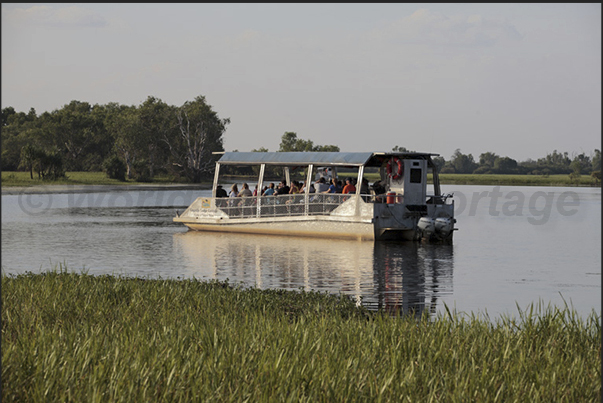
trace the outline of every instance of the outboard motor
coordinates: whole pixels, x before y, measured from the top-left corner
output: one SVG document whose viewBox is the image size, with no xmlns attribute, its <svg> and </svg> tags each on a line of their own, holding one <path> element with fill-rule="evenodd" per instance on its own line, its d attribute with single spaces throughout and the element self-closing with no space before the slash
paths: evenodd
<svg viewBox="0 0 603 403">
<path fill-rule="evenodd" d="M 448 237 L 453 230 L 453 219 L 449 218 L 440 217 L 435 219 L 434 225 L 436 233 L 439 238 L 444 239 Z"/>
<path fill-rule="evenodd" d="M 421 230 L 422 234 L 423 237 L 429 239 L 436 233 L 435 220 L 431 218 L 427 217 L 421 217 L 418 222 L 417 227 Z"/>
</svg>

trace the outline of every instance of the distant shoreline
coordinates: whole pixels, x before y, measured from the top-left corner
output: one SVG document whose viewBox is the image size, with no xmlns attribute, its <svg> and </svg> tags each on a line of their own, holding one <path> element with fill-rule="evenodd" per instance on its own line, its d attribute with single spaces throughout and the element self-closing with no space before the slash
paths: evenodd
<svg viewBox="0 0 603 403">
<path fill-rule="evenodd" d="M 193 184 L 189 185 L 177 184 L 149 185 L 144 184 L 134 185 L 82 185 L 48 184 L 50 185 L 16 186 L 12 186 L 6 187 L 2 185 L 1 195 L 34 194 L 46 194 L 77 193 L 115 192 L 116 191 L 146 191 L 169 190 L 210 190 L 212 185 L 204 184 Z"/>
<path fill-rule="evenodd" d="M 159 178 L 155 181 L 150 183 L 143 183 L 131 181 L 125 182 L 107 178 L 103 172 L 67 172 L 67 179 L 56 181 L 42 181 L 37 179 L 31 180 L 28 172 L 2 172 L 1 195 L 10 195 L 26 193 L 30 194 L 53 193 L 87 193 L 117 191 L 126 191 L 185 190 L 208 190 L 212 188 L 213 182 L 207 181 L 196 184 L 171 182 L 166 178 Z M 515 186 L 541 186 L 564 187 L 601 187 L 601 183 L 596 183 L 593 177 L 585 175 L 572 179 L 567 175 L 553 175 L 547 176 L 525 175 L 465 174 L 440 174 L 440 185 Z M 221 178 L 229 183 L 252 182 L 255 178 L 233 176 Z M 367 175 L 369 180 L 373 181 L 377 179 Z M 264 182 L 276 182 L 267 178 Z M 349 176 L 356 176 L 354 173 Z"/>
</svg>

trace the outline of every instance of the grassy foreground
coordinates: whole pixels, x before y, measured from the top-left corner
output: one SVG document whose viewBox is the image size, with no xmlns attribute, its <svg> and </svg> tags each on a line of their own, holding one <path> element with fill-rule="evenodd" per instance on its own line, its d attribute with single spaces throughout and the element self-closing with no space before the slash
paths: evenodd
<svg viewBox="0 0 603 403">
<path fill-rule="evenodd" d="M 542 307 L 521 312 L 520 319 L 502 318 L 496 322 L 452 315 L 429 319 L 395 318 L 357 308 L 350 299 L 313 292 L 245 289 L 214 281 L 145 279 L 70 273 L 57 270 L 45 273 L 2 277 L 2 402 L 166 402 L 217 401 L 221 402 L 262 401 L 353 402 L 359 401 L 566 402 L 600 401 L 601 379 L 601 319 L 594 314 L 582 321 L 573 311 Z"/>
<path fill-rule="evenodd" d="M 597 182 L 591 176 L 585 175 L 573 179 L 568 175 L 548 175 L 544 176 L 533 175 L 465 174 L 440 174 L 440 180 L 441 184 L 508 186 L 601 186 L 601 182 Z M 131 185 L 142 184 L 133 180 L 122 181 L 108 178 L 104 172 L 66 172 L 66 178 L 55 181 L 42 181 L 35 176 L 32 181 L 28 172 L 1 172 L 2 187 L 26 187 L 40 185 L 46 186 L 59 185 Z M 177 183 L 167 177 L 155 177 L 152 183 L 156 185 Z M 371 182 L 379 179 L 378 174 L 368 173 L 367 177 Z M 249 181 L 248 177 L 232 177 L 233 181 Z M 358 173 L 343 173 L 339 176 L 345 177 L 349 176 L 356 177 Z M 431 173 L 427 177 L 431 184 Z"/>
</svg>

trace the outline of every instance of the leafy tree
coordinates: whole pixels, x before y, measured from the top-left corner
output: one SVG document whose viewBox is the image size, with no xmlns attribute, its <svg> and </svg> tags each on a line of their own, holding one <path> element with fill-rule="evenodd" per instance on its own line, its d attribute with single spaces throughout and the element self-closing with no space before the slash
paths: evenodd
<svg viewBox="0 0 603 403">
<path fill-rule="evenodd" d="M 165 142 L 161 140 L 168 135 L 169 131 L 176 127 L 176 121 L 174 118 L 174 111 L 164 102 L 150 95 L 145 102 L 138 108 L 138 118 L 140 122 L 140 134 L 143 139 L 144 145 L 143 145 L 147 168 L 146 169 L 150 178 L 154 178 L 156 168 L 167 155 L 168 150 Z"/>
<path fill-rule="evenodd" d="M 36 112 L 34 108 L 30 108 L 30 111 L 26 114 L 23 112 L 15 112 L 14 108 L 10 106 L 2 109 L 2 126 L 14 125 L 21 126 L 28 122 L 34 122 L 37 116 Z"/>
<path fill-rule="evenodd" d="M 392 148 L 392 152 L 400 152 L 400 153 L 415 152 L 410 150 L 405 147 L 401 147 L 397 145 Z"/>
<path fill-rule="evenodd" d="M 206 101 L 205 97 L 199 96 L 191 102 L 187 101 L 184 105 L 177 109 L 176 115 L 178 132 L 174 134 L 170 132 L 164 134 L 164 141 L 168 146 L 171 154 L 173 166 L 177 167 L 188 179 L 195 183 L 200 182 L 203 177 L 213 172 L 215 162 L 217 158 L 211 152 L 224 151 L 222 137 L 231 119 L 220 119 L 218 115 Z"/>
<path fill-rule="evenodd" d="M 324 152 L 339 152 L 340 150 L 339 146 L 333 145 L 318 145 L 314 147 L 313 151 Z"/>
<path fill-rule="evenodd" d="M 30 169 L 30 176 L 32 180 L 34 167 L 38 174 L 38 178 L 55 180 L 62 177 L 65 177 L 65 172 L 62 154 L 59 150 L 55 148 L 47 151 L 28 144 L 22 148 L 21 156 L 22 155 L 21 165 Z"/>
<path fill-rule="evenodd" d="M 137 115 L 137 111 L 135 107 L 121 106 L 113 103 L 110 107 L 111 111 L 106 118 L 106 124 L 115 139 L 114 147 L 118 154 L 121 155 L 126 166 L 126 176 L 129 180 L 133 177 L 134 171 L 133 167 L 140 155 L 143 141 Z"/>
<path fill-rule="evenodd" d="M 576 155 L 570 164 L 570 169 L 576 174 L 590 174 L 592 167 L 592 163 L 589 156 L 584 153 Z"/>
<path fill-rule="evenodd" d="M 82 158 L 82 162 L 84 169 L 91 171 L 102 171 L 103 162 L 112 154 L 114 154 L 114 148 L 115 138 L 108 129 L 105 123 L 109 114 L 111 113 L 111 109 L 106 105 L 100 105 L 96 104 L 92 107 L 91 114 L 93 125 L 91 140 L 88 146 L 84 150 Z"/>
<path fill-rule="evenodd" d="M 65 177 L 65 170 L 63 158 L 62 153 L 56 148 L 49 151 L 41 151 L 39 156 L 40 158 L 40 171 L 43 179 L 48 179 L 55 180 L 60 178 Z"/>
<path fill-rule="evenodd" d="M 281 138 L 281 141 L 278 152 L 287 152 L 294 151 L 296 147 L 297 138 L 297 134 L 294 132 L 285 132 Z"/>
<path fill-rule="evenodd" d="M 440 172 L 445 165 L 446 163 L 444 157 L 438 156 L 437 157 L 433 157 L 432 160 L 437 169 L 438 172 Z"/>
<path fill-rule="evenodd" d="M 126 181 L 126 165 L 118 156 L 114 154 L 106 159 L 103 163 L 103 169 L 107 174 L 108 178 L 117 179 L 121 181 Z"/>
<path fill-rule="evenodd" d="M 33 179 L 33 175 L 34 165 L 35 164 L 39 154 L 39 150 L 31 144 L 27 144 L 21 148 L 21 159 L 19 167 L 26 168 L 30 173 L 30 178 Z"/>
<path fill-rule="evenodd" d="M 309 152 L 313 151 L 326 152 L 336 152 L 340 151 L 339 147 L 335 145 L 314 145 L 313 140 L 308 140 L 298 139 L 296 132 L 285 132 L 281 138 L 281 144 L 280 142 L 279 152 Z"/>
<path fill-rule="evenodd" d="M 591 163 L 592 171 L 601 171 L 601 151 L 595 148 L 594 153 L 594 154 L 591 159 Z"/>
<path fill-rule="evenodd" d="M 504 174 L 508 174 L 515 173 L 518 165 L 516 160 L 512 159 L 508 157 L 497 157 L 494 162 L 494 166 L 493 167 L 496 173 Z"/>
<path fill-rule="evenodd" d="M 544 173 L 559 174 L 568 174 L 572 172 L 570 165 L 572 161 L 570 159 L 567 152 L 561 153 L 554 149 L 553 153 L 549 154 L 544 158 L 537 159 L 537 166 L 540 171 Z"/>
<path fill-rule="evenodd" d="M 493 168 L 496 160 L 496 159 L 500 157 L 496 154 L 492 152 L 481 153 L 479 159 L 479 163 L 480 167 L 484 166 L 486 167 Z"/>
<path fill-rule="evenodd" d="M 92 113 L 92 106 L 88 103 L 73 100 L 61 109 L 51 113 L 52 123 L 46 127 L 53 131 L 52 136 L 54 140 L 54 145 L 60 150 L 64 151 L 68 168 L 72 170 L 79 171 L 85 170 L 83 159 L 86 153 L 95 148 L 96 144 L 95 142 L 99 127 Z"/>
<path fill-rule="evenodd" d="M 1 152 L 1 157 L 0 161 L 2 170 L 7 171 L 11 171 L 26 167 L 21 164 L 21 151 L 23 147 L 29 143 L 29 142 L 18 126 L 9 125 L 1 129 L 1 141 L 2 145 Z"/>
<path fill-rule="evenodd" d="M 16 112 L 13 107 L 8 106 L 10 107 L 3 108 L 1 111 L 1 122 L 3 128 L 9 124 L 9 120 L 12 116 L 16 114 Z"/>
<path fill-rule="evenodd" d="M 281 144 L 280 142 L 279 152 L 293 152 L 314 151 L 314 146 L 313 141 L 300 139 L 296 136 L 298 135 L 294 132 L 285 132 L 281 138 Z"/>
<path fill-rule="evenodd" d="M 460 149 L 456 149 L 455 152 L 451 158 L 451 164 L 454 169 L 456 173 L 471 173 L 478 167 L 474 160 L 471 154 L 466 155 L 461 153 Z"/>
<path fill-rule="evenodd" d="M 2 169 L 7 170 L 15 170 L 21 168 L 27 169 L 27 162 L 24 166 L 21 160 L 21 152 L 24 146 L 29 144 L 34 145 L 39 148 L 49 148 L 53 146 L 51 134 L 42 126 L 43 118 L 46 114 L 39 118 L 35 118 L 35 112 L 32 107 L 29 114 L 19 113 L 6 115 L 8 124 L 2 128 L 1 134 L 2 138 Z"/>
</svg>

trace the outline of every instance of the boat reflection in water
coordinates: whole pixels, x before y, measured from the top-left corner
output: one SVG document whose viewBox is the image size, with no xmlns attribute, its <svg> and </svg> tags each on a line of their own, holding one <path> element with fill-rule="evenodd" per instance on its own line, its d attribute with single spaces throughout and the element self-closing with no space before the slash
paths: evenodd
<svg viewBox="0 0 603 403">
<path fill-rule="evenodd" d="M 436 313 L 438 297 L 452 294 L 453 254 L 453 245 L 422 245 L 414 243 L 395 244 L 385 243 L 374 243 L 374 249 L 373 270 L 374 274 L 374 292 L 372 297 L 377 300 L 369 306 L 374 308 L 383 309 L 393 314 L 399 313 L 410 314 L 420 317 L 427 308 L 431 315 Z"/>
<path fill-rule="evenodd" d="M 415 314 L 418 318 L 427 309 L 432 313 L 436 312 L 438 297 L 452 293 L 453 245 L 433 245 L 413 243 L 391 243 L 296 237 L 202 232 L 190 231 L 174 234 L 174 252 L 185 260 L 186 276 L 201 279 L 227 280 L 232 284 L 257 287 L 263 289 L 311 290 L 349 296 L 370 309 L 383 309 L 391 313 Z"/>
</svg>

